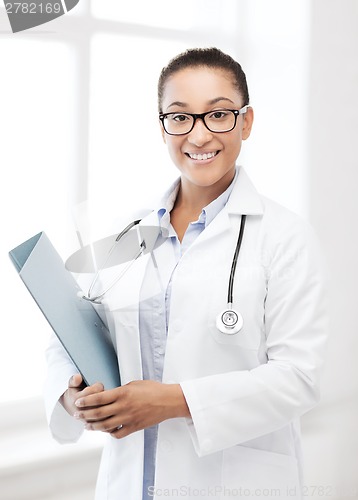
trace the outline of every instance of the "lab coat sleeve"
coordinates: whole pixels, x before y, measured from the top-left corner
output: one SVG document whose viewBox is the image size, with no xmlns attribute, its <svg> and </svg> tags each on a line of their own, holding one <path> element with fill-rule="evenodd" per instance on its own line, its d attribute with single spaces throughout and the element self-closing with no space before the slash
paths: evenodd
<svg viewBox="0 0 358 500">
<path fill-rule="evenodd" d="M 52 333 L 46 353 L 48 370 L 44 388 L 44 398 L 46 414 L 51 433 L 55 440 L 62 444 L 76 442 L 82 434 L 84 427 L 83 423 L 76 420 L 70 415 L 67 412 L 59 402 L 59 399 L 68 387 L 69 380 L 78 370 L 72 362 L 63 348 L 56 336 Z"/>
<path fill-rule="evenodd" d="M 181 386 L 191 413 L 191 418 L 186 420 L 195 449 L 200 457 L 247 441 L 280 429 L 315 405 L 319 398 L 319 374 L 322 363 L 326 338 L 326 312 L 324 292 L 324 276 L 318 244 L 312 230 L 302 220 L 283 229 L 277 242 L 270 251 L 272 257 L 267 268 L 267 291 L 265 305 L 265 347 L 267 362 L 252 369 L 212 375 L 182 382 Z"/>
</svg>

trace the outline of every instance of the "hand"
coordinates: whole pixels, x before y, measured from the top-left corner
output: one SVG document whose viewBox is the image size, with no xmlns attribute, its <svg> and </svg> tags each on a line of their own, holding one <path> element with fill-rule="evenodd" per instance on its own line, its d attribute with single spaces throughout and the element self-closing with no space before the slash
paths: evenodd
<svg viewBox="0 0 358 500">
<path fill-rule="evenodd" d="M 97 392 L 103 391 L 103 385 L 98 383 L 90 387 L 85 387 L 81 374 L 77 373 L 71 377 L 68 384 L 68 388 L 59 400 L 62 405 L 71 416 L 73 416 L 77 409 L 75 402 L 79 395 L 88 395 Z"/>
<path fill-rule="evenodd" d="M 149 380 L 131 382 L 121 387 L 88 395 L 82 394 L 76 401 L 77 410 L 74 416 L 86 423 L 86 430 L 98 430 L 111 433 L 115 438 L 122 438 L 132 433 L 157 424 L 169 418 L 184 417 L 190 417 L 190 413 L 181 388 L 179 384 L 165 384 Z"/>
</svg>

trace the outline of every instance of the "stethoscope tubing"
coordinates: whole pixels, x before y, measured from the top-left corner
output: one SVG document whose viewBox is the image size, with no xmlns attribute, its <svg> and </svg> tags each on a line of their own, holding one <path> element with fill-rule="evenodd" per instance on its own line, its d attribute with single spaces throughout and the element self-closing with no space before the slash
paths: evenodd
<svg viewBox="0 0 358 500">
<path fill-rule="evenodd" d="M 100 273 L 105 267 L 115 247 L 120 239 L 132 228 L 140 223 L 141 219 L 133 221 L 129 224 L 119 233 L 114 242 L 108 253 L 107 257 L 103 265 L 98 269 L 94 278 L 89 288 L 87 295 L 83 295 L 82 298 L 86 300 L 96 304 L 100 304 L 103 297 L 119 280 L 127 271 L 141 254 L 142 254 L 146 247 L 144 239 L 141 243 L 138 251 L 120 274 L 108 285 L 106 289 L 99 294 L 94 297 L 91 296 L 94 287 L 98 280 Z"/>
<path fill-rule="evenodd" d="M 240 251 L 241 246 L 244 233 L 246 219 L 246 215 L 242 215 L 241 218 L 239 234 L 237 243 L 232 263 L 229 281 L 228 290 L 228 296 L 227 300 L 228 304 L 232 306 L 233 302 L 233 288 L 234 280 L 238 258 Z"/>
</svg>

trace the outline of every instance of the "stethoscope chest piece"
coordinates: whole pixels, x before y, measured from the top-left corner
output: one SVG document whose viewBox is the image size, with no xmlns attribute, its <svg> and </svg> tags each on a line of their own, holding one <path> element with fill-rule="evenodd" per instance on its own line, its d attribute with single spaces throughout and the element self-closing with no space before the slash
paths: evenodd
<svg viewBox="0 0 358 500">
<path fill-rule="evenodd" d="M 222 333 L 229 335 L 237 334 L 241 330 L 243 326 L 243 319 L 242 315 L 238 312 L 232 309 L 227 309 L 218 315 L 216 322 L 216 326 L 218 330 Z"/>
</svg>

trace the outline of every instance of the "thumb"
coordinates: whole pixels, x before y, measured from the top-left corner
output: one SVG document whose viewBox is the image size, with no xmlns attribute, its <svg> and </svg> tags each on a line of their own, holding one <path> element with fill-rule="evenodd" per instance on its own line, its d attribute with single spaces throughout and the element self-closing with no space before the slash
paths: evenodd
<svg viewBox="0 0 358 500">
<path fill-rule="evenodd" d="M 80 373 L 77 373 L 72 376 L 69 381 L 69 388 L 75 388 L 80 387 L 83 381 L 82 377 Z"/>
</svg>

